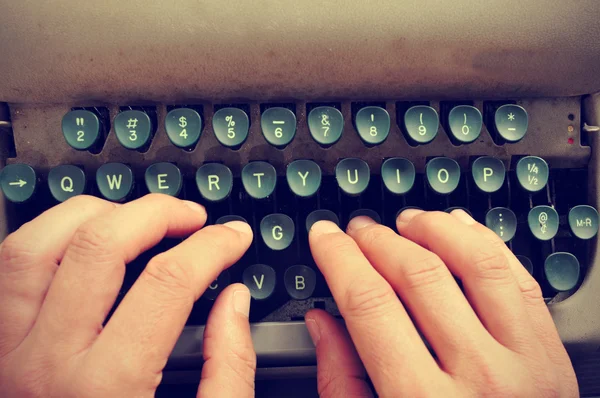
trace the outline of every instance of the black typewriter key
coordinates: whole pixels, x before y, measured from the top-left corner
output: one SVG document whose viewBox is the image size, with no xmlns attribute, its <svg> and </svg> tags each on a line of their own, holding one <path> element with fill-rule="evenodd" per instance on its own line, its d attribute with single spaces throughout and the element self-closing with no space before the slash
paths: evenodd
<svg viewBox="0 0 600 398">
<path fill-rule="evenodd" d="M 433 191 L 439 194 L 450 194 L 457 188 L 461 177 L 460 168 L 457 162 L 452 159 L 444 157 L 438 157 L 429 161 L 426 166 L 426 172 L 427 182 Z"/>
<path fill-rule="evenodd" d="M 161 193 L 173 196 L 178 196 L 182 187 L 182 176 L 178 167 L 172 163 L 164 162 L 156 163 L 148 167 L 145 173 L 145 181 L 147 189 L 151 193 Z"/>
<path fill-rule="evenodd" d="M 214 113 L 212 121 L 214 133 L 218 141 L 223 145 L 227 147 L 234 148 L 239 146 L 248 138 L 249 126 L 250 124 L 248 115 L 242 109 L 231 107 L 220 109 Z"/>
<path fill-rule="evenodd" d="M 497 207 L 488 211 L 485 217 L 485 225 L 494 232 L 505 242 L 510 241 L 515 235 L 517 227 L 517 219 L 515 213 L 510 209 L 502 207 Z"/>
<path fill-rule="evenodd" d="M 217 163 L 207 163 L 199 168 L 196 173 L 196 184 L 202 197 L 207 200 L 213 202 L 217 202 L 223 200 L 229 196 L 231 192 L 233 184 L 233 178 L 231 170 L 225 165 Z"/>
<path fill-rule="evenodd" d="M 361 216 L 365 216 L 370 218 L 376 222 L 376 223 L 381 224 L 381 218 L 378 213 L 371 209 L 358 209 L 353 211 L 350 215 L 348 219 L 351 220 L 354 218 Z"/>
<path fill-rule="evenodd" d="M 202 120 L 200 114 L 193 109 L 187 108 L 178 108 L 170 110 L 165 119 L 165 129 L 169 139 L 176 146 L 182 148 L 190 148 L 196 145 L 201 136 L 202 126 Z"/>
<path fill-rule="evenodd" d="M 370 170 L 368 164 L 363 160 L 355 158 L 347 158 L 340 161 L 337 165 L 335 170 L 336 178 L 339 188 L 345 193 L 349 195 L 359 195 L 365 191 L 369 183 L 370 177 Z"/>
<path fill-rule="evenodd" d="M 272 250 L 283 250 L 289 247 L 294 238 L 295 232 L 295 226 L 293 221 L 288 215 L 276 213 L 265 216 L 260 223 L 260 232 L 263 240 L 267 247 Z"/>
<path fill-rule="evenodd" d="M 498 108 L 495 113 L 495 128 L 501 137 L 508 142 L 518 142 L 525 136 L 528 126 L 528 115 L 525 109 L 519 105 L 507 104 Z"/>
<path fill-rule="evenodd" d="M 316 142 L 323 146 L 330 146 L 337 142 L 340 138 L 343 131 L 344 121 L 342 113 L 336 108 L 328 106 L 321 106 L 311 110 L 308 116 L 308 124 L 311 135 Z"/>
<path fill-rule="evenodd" d="M 361 108 L 356 114 L 355 121 L 356 129 L 361 139 L 368 145 L 377 145 L 383 143 L 389 134 L 390 128 L 390 117 L 388 113 L 384 108 L 375 106 L 369 106 Z"/>
<path fill-rule="evenodd" d="M 22 203 L 28 201 L 33 195 L 35 191 L 37 180 L 37 175 L 33 168 L 25 164 L 12 164 L 4 167 L 0 173 L 0 186 L 5 197 L 10 201 L 16 203 Z"/>
<path fill-rule="evenodd" d="M 381 174 L 383 182 L 387 190 L 394 194 L 401 195 L 410 191 L 414 185 L 415 179 L 415 168 L 413 163 L 407 159 L 398 157 L 391 158 L 384 161 L 381 167 Z"/>
<path fill-rule="evenodd" d="M 529 273 L 531 275 L 533 275 L 533 271 L 534 271 L 532 262 L 528 257 L 521 255 L 517 255 L 516 257 L 523 266 Z"/>
<path fill-rule="evenodd" d="M 544 241 L 549 240 L 555 237 L 558 231 L 559 225 L 559 216 L 555 209 L 549 206 L 536 206 L 528 212 L 528 224 L 531 231 L 535 238 Z"/>
<path fill-rule="evenodd" d="M 127 110 L 119 113 L 114 120 L 114 127 L 115 133 L 120 143 L 126 148 L 136 150 L 146 146 L 150 141 L 152 129 L 152 123 L 148 115 L 144 112 L 136 110 Z"/>
<path fill-rule="evenodd" d="M 242 170 L 242 183 L 248 195 L 255 199 L 263 199 L 269 197 L 273 192 L 275 188 L 277 180 L 277 176 L 275 168 L 269 163 L 261 161 L 255 161 L 246 165 Z"/>
<path fill-rule="evenodd" d="M 411 107 L 407 110 L 404 116 L 404 125 L 410 139 L 417 144 L 426 144 L 432 141 L 437 135 L 439 124 L 439 116 L 435 109 L 429 106 L 421 105 Z"/>
<path fill-rule="evenodd" d="M 263 300 L 269 298 L 274 292 L 276 284 L 276 274 L 274 269 L 268 265 L 260 264 L 254 264 L 245 269 L 242 276 L 242 281 L 248 288 L 252 297 L 256 300 Z"/>
<path fill-rule="evenodd" d="M 305 225 L 307 232 L 309 232 L 313 224 L 319 221 L 325 220 L 330 221 L 334 223 L 339 226 L 339 219 L 337 215 L 333 212 L 329 210 L 324 209 L 320 209 L 311 212 L 307 217 Z"/>
<path fill-rule="evenodd" d="M 486 193 L 493 193 L 498 191 L 504 184 L 506 173 L 504 163 L 499 159 L 487 156 L 476 158 L 472 165 L 472 173 L 473 179 L 477 187 L 482 191 Z"/>
<path fill-rule="evenodd" d="M 314 161 L 308 160 L 296 160 L 288 165 L 286 171 L 286 178 L 291 191 L 296 195 L 302 197 L 311 197 L 317 192 L 321 184 L 321 180 L 322 176 L 321 169 Z"/>
<path fill-rule="evenodd" d="M 226 215 L 218 218 L 215 222 L 215 224 L 223 224 L 234 221 L 240 221 L 246 223 L 248 223 L 246 219 L 240 216 L 236 215 Z"/>
<path fill-rule="evenodd" d="M 296 115 L 289 109 L 281 107 L 273 107 L 265 110 L 264 111 L 261 116 L 261 126 L 263 134 L 268 143 L 277 147 L 283 147 L 290 143 L 294 137 L 296 132 Z"/>
<path fill-rule="evenodd" d="M 285 271 L 284 278 L 284 282 L 286 290 L 290 297 L 297 300 L 302 300 L 307 299 L 312 296 L 316 286 L 316 274 L 314 270 L 304 265 L 295 265 L 290 267 Z"/>
<path fill-rule="evenodd" d="M 452 137 L 458 142 L 466 144 L 474 142 L 480 135 L 483 123 L 481 112 L 475 107 L 468 105 L 460 105 L 452 108 L 448 115 L 448 123 Z"/>
<path fill-rule="evenodd" d="M 522 188 L 529 192 L 537 192 L 545 188 L 549 177 L 549 167 L 545 160 L 539 157 L 533 156 L 527 156 L 519 160 L 516 167 L 517 178 Z"/>
<path fill-rule="evenodd" d="M 223 270 L 217 279 L 210 284 L 205 291 L 202 296 L 204 298 L 213 302 L 218 296 L 230 283 L 230 276 L 228 270 Z"/>
<path fill-rule="evenodd" d="M 129 196 L 132 191 L 134 182 L 132 170 L 127 165 L 120 163 L 106 163 L 99 167 L 96 173 L 96 183 L 101 194 L 105 199 L 117 202 L 125 200 Z"/>
<path fill-rule="evenodd" d="M 63 202 L 75 196 L 83 194 L 86 188 L 86 177 L 84 171 L 79 167 L 72 165 L 61 165 L 51 169 L 48 176 L 48 184 L 51 194 L 57 202 Z"/>
<path fill-rule="evenodd" d="M 559 292 L 564 291 L 568 291 L 574 288 L 578 284 L 580 273 L 580 265 L 578 259 L 573 254 L 565 252 L 559 252 L 549 255 L 545 261 L 544 268 L 545 276 L 550 286 L 555 290 Z"/>
<path fill-rule="evenodd" d="M 66 113 L 62 120 L 62 131 L 67 144 L 73 148 L 79 150 L 88 150 L 96 143 L 100 135 L 100 123 L 98 117 L 93 112 L 86 110 L 74 110 Z"/>
<path fill-rule="evenodd" d="M 590 239 L 597 235 L 599 227 L 599 216 L 597 211 L 594 207 L 586 205 L 581 205 L 573 207 L 569 212 L 568 217 L 569 226 L 572 232 L 577 238 L 585 240 Z"/>
</svg>

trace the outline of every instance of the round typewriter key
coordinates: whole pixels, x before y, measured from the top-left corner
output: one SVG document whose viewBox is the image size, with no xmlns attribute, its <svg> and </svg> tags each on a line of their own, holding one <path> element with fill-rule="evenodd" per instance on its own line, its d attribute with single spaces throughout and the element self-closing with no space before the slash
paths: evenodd
<svg viewBox="0 0 600 398">
<path fill-rule="evenodd" d="M 231 170 L 225 165 L 217 163 L 207 163 L 199 168 L 196 173 L 196 184 L 202 197 L 208 201 L 215 202 L 223 200 L 229 196 L 231 192 L 233 183 L 233 178 Z"/>
<path fill-rule="evenodd" d="M 336 178 L 339 188 L 345 193 L 349 195 L 359 195 L 365 191 L 368 186 L 370 178 L 370 170 L 368 164 L 363 160 L 355 158 L 347 158 L 340 161 L 337 165 L 335 170 Z"/>
<path fill-rule="evenodd" d="M 343 131 L 344 121 L 342 113 L 336 108 L 328 106 L 321 106 L 311 110 L 308 116 L 308 124 L 311 135 L 316 142 L 323 146 L 330 146 L 337 142 L 340 138 Z"/>
<path fill-rule="evenodd" d="M 384 108 L 376 106 L 369 106 L 361 108 L 356 114 L 355 121 L 356 129 L 361 139 L 368 145 L 378 145 L 384 142 L 389 135 L 390 127 L 390 117 L 388 113 Z"/>
<path fill-rule="evenodd" d="M 457 188 L 460 181 L 461 174 L 460 171 L 460 167 L 457 162 L 452 159 L 444 157 L 438 157 L 429 161 L 426 166 L 426 174 L 428 183 L 433 191 L 439 194 L 450 194 Z"/>
<path fill-rule="evenodd" d="M 290 267 L 285 271 L 284 278 L 284 282 L 286 290 L 290 297 L 297 300 L 302 300 L 307 299 L 312 296 L 316 285 L 316 274 L 314 270 L 304 265 L 295 265 Z"/>
<path fill-rule="evenodd" d="M 307 232 L 309 232 L 313 224 L 319 221 L 323 220 L 330 221 L 334 223 L 339 226 L 339 219 L 336 214 L 329 210 L 324 209 L 320 209 L 311 212 L 307 217 L 305 225 Z"/>
<path fill-rule="evenodd" d="M 215 221 L 216 225 L 220 224 L 224 224 L 228 222 L 235 221 L 240 221 L 246 223 L 248 223 L 246 219 L 240 216 L 236 215 L 225 215 L 227 216 L 222 216 Z"/>
<path fill-rule="evenodd" d="M 529 275 L 533 275 L 533 264 L 531 260 L 527 257 L 522 255 L 517 255 L 516 257 L 527 271 L 531 274 Z"/>
<path fill-rule="evenodd" d="M 472 165 L 472 175 L 476 185 L 482 191 L 486 193 L 492 193 L 498 191 L 503 186 L 506 173 L 504 163 L 499 159 L 487 156 L 476 158 Z"/>
<path fill-rule="evenodd" d="M 348 219 L 351 221 L 353 218 L 361 216 L 365 216 L 370 218 L 376 222 L 376 223 L 381 224 L 381 218 L 378 213 L 371 209 L 358 209 L 353 211 L 350 215 Z"/>
<path fill-rule="evenodd" d="M 33 196 L 36 186 L 37 180 L 37 176 L 33 168 L 28 165 L 19 163 L 5 166 L 0 173 L 0 186 L 6 198 L 13 203 L 22 203 L 28 201 Z"/>
<path fill-rule="evenodd" d="M 260 230 L 262 238 L 267 247 L 272 250 L 283 250 L 289 247 L 294 238 L 295 232 L 295 226 L 293 221 L 288 215 L 276 213 L 268 215 L 263 218 L 260 223 Z"/>
<path fill-rule="evenodd" d="M 531 231 L 535 238 L 544 241 L 549 240 L 555 237 L 558 231 L 559 225 L 559 218 L 558 214 L 554 208 L 547 206 L 537 206 L 529 211 L 528 218 L 528 224 Z"/>
<path fill-rule="evenodd" d="M 519 160 L 516 167 L 516 174 L 520 185 L 528 192 L 537 192 L 545 188 L 549 177 L 549 170 L 547 162 L 540 157 L 532 156 L 527 156 Z"/>
<path fill-rule="evenodd" d="M 500 136 L 505 140 L 512 143 L 520 141 L 526 134 L 528 126 L 528 115 L 525 109 L 519 105 L 507 104 L 498 108 L 495 113 L 495 127 Z"/>
<path fill-rule="evenodd" d="M 247 193 L 254 199 L 263 199 L 271 195 L 275 188 L 277 180 L 277 176 L 275 168 L 271 164 L 261 161 L 256 161 L 248 164 L 242 169 L 242 183 Z"/>
<path fill-rule="evenodd" d="M 563 291 L 568 291 L 574 288 L 578 284 L 580 273 L 580 265 L 578 259 L 573 254 L 565 252 L 559 252 L 549 255 L 547 258 L 544 265 L 544 270 L 547 281 L 553 289 L 560 292 Z"/>
<path fill-rule="evenodd" d="M 272 267 L 262 264 L 256 264 L 250 266 L 244 270 L 242 277 L 242 281 L 248 288 L 252 297 L 256 300 L 263 300 L 269 298 L 274 292 L 276 284 L 276 273 Z"/>
<path fill-rule="evenodd" d="M 66 113 L 62 120 L 62 131 L 67 144 L 73 148 L 79 150 L 89 150 L 96 142 L 100 135 L 100 123 L 98 117 L 93 112 L 86 110 L 74 110 Z"/>
<path fill-rule="evenodd" d="M 169 139 L 176 146 L 182 148 L 190 148 L 196 145 L 200 137 L 202 129 L 202 120 L 200 114 L 193 109 L 187 108 L 178 108 L 170 111 L 165 118 L 165 129 Z"/>
<path fill-rule="evenodd" d="M 574 207 L 569 211 L 568 218 L 569 225 L 572 232 L 577 238 L 586 240 L 592 238 L 597 235 L 599 227 L 599 216 L 596 209 L 587 205 L 580 205 Z"/>
<path fill-rule="evenodd" d="M 219 109 L 213 116 L 212 123 L 216 138 L 223 145 L 227 147 L 234 148 L 240 146 L 245 141 L 248 136 L 249 128 L 249 117 L 242 109 L 231 107 Z"/>
<path fill-rule="evenodd" d="M 133 174 L 131 169 L 123 163 L 106 163 L 99 167 L 96 174 L 96 182 L 101 195 L 108 200 L 117 202 L 125 200 L 129 195 L 133 188 Z"/>
<path fill-rule="evenodd" d="M 508 242 L 515 236 L 517 225 L 517 219 L 515 214 L 512 210 L 502 207 L 497 207 L 488 211 L 485 218 L 485 225 L 499 236 L 504 242 Z"/>
<path fill-rule="evenodd" d="M 479 137 L 483 123 L 480 111 L 475 107 L 468 105 L 459 105 L 451 109 L 448 116 L 448 123 L 452 137 L 457 141 L 465 144 L 474 142 Z"/>
<path fill-rule="evenodd" d="M 202 296 L 202 297 L 211 301 L 214 301 L 218 296 L 230 283 L 230 276 L 228 270 L 223 270 L 216 280 L 211 283 L 205 291 Z"/>
<path fill-rule="evenodd" d="M 314 195 L 319 189 L 321 182 L 321 169 L 316 163 L 310 160 L 296 160 L 288 165 L 286 171 L 286 178 L 291 191 L 296 195 L 302 197 L 309 197 Z"/>
<path fill-rule="evenodd" d="M 84 171 L 79 167 L 72 165 L 61 165 L 51 169 L 48 176 L 48 185 L 51 193 L 55 200 L 59 202 L 63 202 L 73 197 L 84 193 L 86 186 L 86 177 Z"/>
<path fill-rule="evenodd" d="M 120 143 L 126 148 L 134 150 L 140 149 L 149 143 L 152 130 L 152 124 L 148 115 L 144 112 L 136 110 L 127 110 L 119 113 L 114 120 L 114 127 L 115 133 Z"/>
<path fill-rule="evenodd" d="M 165 162 L 155 163 L 148 167 L 145 173 L 145 181 L 147 189 L 151 193 L 161 193 L 173 196 L 178 196 L 182 187 L 182 176 L 178 167 L 171 163 Z"/>
<path fill-rule="evenodd" d="M 437 135 L 439 124 L 439 116 L 435 109 L 429 106 L 421 105 L 411 107 L 407 110 L 404 116 L 404 126 L 411 141 L 417 144 L 426 144 L 432 141 Z"/>
<path fill-rule="evenodd" d="M 268 143 L 277 147 L 283 147 L 290 143 L 294 137 L 296 132 L 296 115 L 289 109 L 281 107 L 267 108 L 262 114 L 261 119 L 261 126 L 263 134 Z"/>
<path fill-rule="evenodd" d="M 400 195 L 409 192 L 413 187 L 415 180 L 415 168 L 413 163 L 406 159 L 398 157 L 391 158 L 384 161 L 381 167 L 381 175 L 385 186 L 391 193 Z"/>
</svg>

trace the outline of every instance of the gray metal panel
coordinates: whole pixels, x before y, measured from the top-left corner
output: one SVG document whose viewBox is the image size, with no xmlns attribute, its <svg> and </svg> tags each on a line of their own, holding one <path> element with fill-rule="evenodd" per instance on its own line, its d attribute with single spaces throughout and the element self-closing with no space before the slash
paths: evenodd
<svg viewBox="0 0 600 398">
<path fill-rule="evenodd" d="M 64 102 L 90 100 L 117 102 L 139 100 L 173 102 L 187 98 L 215 99 L 248 98 L 264 100 L 275 98 L 424 98 L 556 96 L 576 95 L 600 91 L 600 70 L 596 63 L 600 56 L 600 2 L 596 0 L 567 1 L 529 0 L 482 1 L 410 0 L 355 1 L 350 4 L 345 0 L 259 1 L 231 1 L 185 0 L 157 2 L 134 0 L 77 1 L 0 0 L 0 102 Z"/>
</svg>

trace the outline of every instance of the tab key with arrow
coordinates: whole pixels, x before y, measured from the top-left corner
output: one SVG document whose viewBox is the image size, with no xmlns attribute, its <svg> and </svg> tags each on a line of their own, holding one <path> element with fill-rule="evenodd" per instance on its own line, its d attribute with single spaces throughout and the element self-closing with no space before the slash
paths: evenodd
<svg viewBox="0 0 600 398">
<path fill-rule="evenodd" d="M 0 173 L 0 187 L 6 198 L 10 201 L 16 203 L 22 203 L 27 201 L 32 197 L 36 187 L 37 177 L 35 171 L 29 165 L 23 164 L 12 164 L 6 166 Z"/>
</svg>

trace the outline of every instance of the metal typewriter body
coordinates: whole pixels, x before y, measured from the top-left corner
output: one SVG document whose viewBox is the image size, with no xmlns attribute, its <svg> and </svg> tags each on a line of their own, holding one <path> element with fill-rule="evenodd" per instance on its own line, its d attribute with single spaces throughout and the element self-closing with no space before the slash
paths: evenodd
<svg viewBox="0 0 600 398">
<path fill-rule="evenodd" d="M 76 164 L 85 170 L 91 185 L 98 166 L 108 162 L 126 162 L 138 178 L 155 162 L 175 162 L 187 179 L 205 162 L 225 163 L 237 178 L 246 163 L 261 160 L 271 163 L 283 179 L 286 165 L 297 159 L 312 159 L 321 167 L 324 176 L 332 176 L 339 160 L 350 156 L 365 160 L 376 177 L 384 158 L 400 156 L 411 160 L 421 175 L 429 159 L 436 156 L 452 157 L 466 174 L 473 159 L 484 154 L 503 160 L 510 174 L 519 156 L 534 155 L 544 158 L 553 170 L 575 169 L 585 171 L 584 204 L 600 207 L 598 160 L 600 145 L 595 131 L 583 127 L 600 125 L 600 87 L 600 5 L 593 0 L 573 4 L 536 1 L 481 2 L 462 0 L 451 3 L 435 0 L 369 3 L 321 2 L 243 4 L 184 1 L 152 5 L 139 1 L 108 1 L 86 5 L 67 0 L 52 5 L 29 1 L 0 3 L 0 100 L 6 104 L 0 108 L 0 126 L 1 164 L 27 163 L 37 171 L 42 185 L 50 169 L 61 164 Z M 497 143 L 487 122 L 477 142 L 456 146 L 441 123 L 437 137 L 427 145 L 411 146 L 402 129 L 402 110 L 414 103 L 426 103 L 443 115 L 446 107 L 467 102 L 479 109 L 487 121 L 489 104 L 513 103 L 523 106 L 530 116 L 527 135 L 517 143 Z M 302 303 L 284 298 L 254 317 L 253 335 L 263 373 L 276 377 L 283 368 L 286 376 L 310 371 L 315 361 L 308 335 L 298 318 L 317 301 L 335 313 L 335 306 L 325 293 Z M 552 296 L 549 306 L 563 341 L 575 359 L 600 349 L 600 257 L 595 240 L 586 247 L 588 262 L 582 266 L 584 276 L 574 292 Z M 79 107 L 106 109 L 108 134 L 100 152 L 76 151 L 65 143 L 61 131 L 61 119 L 69 110 Z M 121 107 L 142 106 L 156 113 L 156 131 L 147 152 L 126 150 L 114 136 L 113 122 Z M 167 107 L 193 105 L 200 109 L 204 127 L 198 144 L 188 152 L 172 145 L 163 129 Z M 224 103 L 247 108 L 250 124 L 248 139 L 235 151 L 219 144 L 212 130 L 212 114 Z M 262 136 L 260 120 L 264 104 L 279 104 L 295 110 L 297 129 L 293 142 L 281 149 L 270 145 Z M 312 140 L 307 123 L 307 110 L 317 104 L 335 105 L 345 118 L 342 139 L 327 149 Z M 390 134 L 382 145 L 366 146 L 355 131 L 354 118 L 361 104 L 385 107 L 391 118 Z M 202 326 L 187 327 L 169 362 L 166 380 L 200 367 Z M 0 225 L 3 236 L 21 223 L 14 206 L 0 198 L 4 213 Z M 188 180 L 183 194 L 195 188 Z"/>
</svg>

